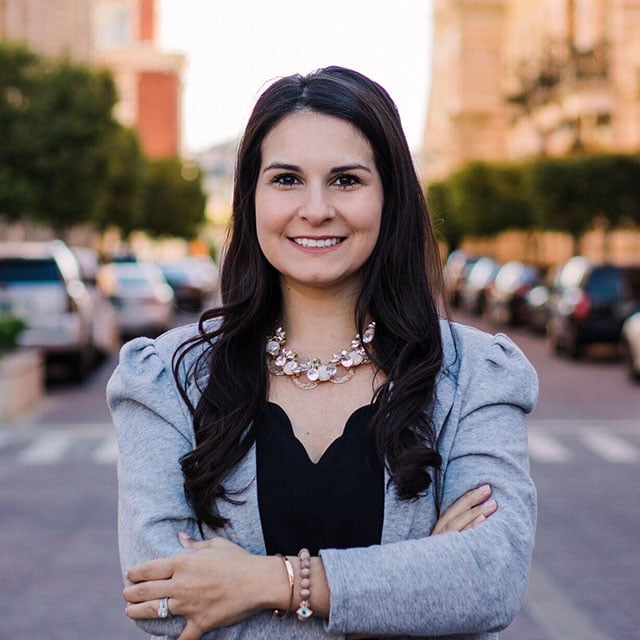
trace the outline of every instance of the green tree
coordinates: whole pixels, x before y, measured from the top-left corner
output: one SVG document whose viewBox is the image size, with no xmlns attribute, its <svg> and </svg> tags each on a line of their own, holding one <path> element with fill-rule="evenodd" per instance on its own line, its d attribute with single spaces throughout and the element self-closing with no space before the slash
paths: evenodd
<svg viewBox="0 0 640 640">
<path fill-rule="evenodd" d="M 38 188 L 38 201 L 33 213 L 35 218 L 50 225 L 62 237 L 71 226 L 94 221 L 106 197 L 108 181 L 108 168 L 111 148 L 109 142 L 115 128 L 112 110 L 117 98 L 113 79 L 107 71 L 96 71 L 86 66 L 63 60 L 48 65 L 44 72 L 41 88 L 32 105 L 32 133 L 39 141 L 39 152 L 34 159 L 34 175 Z"/>
<path fill-rule="evenodd" d="M 451 207 L 454 218 L 465 235 L 489 236 L 508 229 L 531 229 L 535 223 L 535 212 L 527 197 L 526 188 L 525 172 L 522 167 L 515 165 L 493 165 L 483 162 L 471 162 L 450 177 L 447 181 L 448 202 Z"/>
<path fill-rule="evenodd" d="M 531 165 L 531 192 L 533 201 L 544 229 L 567 232 L 572 238 L 574 255 L 580 252 L 580 239 L 593 223 L 595 216 L 588 176 L 584 170 L 580 159 L 572 158 L 544 158 Z"/>
<path fill-rule="evenodd" d="M 101 231 L 112 226 L 118 228 L 125 239 L 142 224 L 142 207 L 145 184 L 146 166 L 146 159 L 141 150 L 137 133 L 132 129 L 122 126 L 117 126 L 111 139 L 108 169 L 107 193 L 101 209 L 96 219 L 96 225 Z"/>
<path fill-rule="evenodd" d="M 606 218 L 609 228 L 614 228 L 628 220 L 640 223 L 640 161 L 637 157 L 623 154 L 599 154 L 586 157 L 577 162 L 582 171 L 584 184 L 588 185 L 588 197 L 595 215 L 600 215 Z"/>
<path fill-rule="evenodd" d="M 196 164 L 184 163 L 180 158 L 149 160 L 143 204 L 143 212 L 141 228 L 153 236 L 168 236 L 191 239 L 197 235 L 200 225 L 204 222 L 206 198 L 202 185 L 202 172 Z"/>
<path fill-rule="evenodd" d="M 446 180 L 430 183 L 426 192 L 426 197 L 430 216 L 435 231 L 439 239 L 445 241 L 449 246 L 450 250 L 455 249 L 460 243 L 464 236 L 464 230 L 462 225 L 456 216 L 454 210 L 449 203 L 448 184 Z"/>
<path fill-rule="evenodd" d="M 31 212 L 37 201 L 37 192 L 33 177 L 33 162 L 38 153 L 38 140 L 34 137 L 32 129 L 32 103 L 41 83 L 41 58 L 25 47 L 0 42 L 0 215 L 10 220 L 16 220 Z"/>
</svg>

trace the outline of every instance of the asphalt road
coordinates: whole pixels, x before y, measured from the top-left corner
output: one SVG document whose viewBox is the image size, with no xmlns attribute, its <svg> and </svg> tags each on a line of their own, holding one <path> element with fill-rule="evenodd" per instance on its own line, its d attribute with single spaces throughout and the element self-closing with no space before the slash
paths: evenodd
<svg viewBox="0 0 640 640">
<path fill-rule="evenodd" d="M 539 490 L 539 526 L 530 583 L 520 615 L 501 636 L 502 640 L 640 640 L 640 510 L 638 506 L 638 482 L 640 478 L 640 387 L 630 384 L 621 365 L 604 352 L 593 353 L 583 363 L 552 357 L 541 338 L 519 330 L 508 332 L 523 349 L 539 371 L 541 386 L 540 402 L 529 423 L 532 472 Z M 115 363 L 111 358 L 82 386 L 55 384 L 36 411 L 14 424 L 0 427 L 0 639 L 61 640 L 133 640 L 146 637 L 125 618 L 117 551 L 115 509 L 115 444 L 104 399 L 104 385 Z"/>
</svg>

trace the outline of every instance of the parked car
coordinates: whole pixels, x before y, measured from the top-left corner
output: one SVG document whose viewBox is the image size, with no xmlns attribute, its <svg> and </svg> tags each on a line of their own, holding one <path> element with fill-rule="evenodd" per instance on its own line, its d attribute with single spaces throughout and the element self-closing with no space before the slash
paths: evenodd
<svg viewBox="0 0 640 640">
<path fill-rule="evenodd" d="M 623 324 L 621 340 L 621 344 L 624 358 L 628 367 L 630 378 L 636 382 L 640 383 L 640 311 L 628 317 Z"/>
<path fill-rule="evenodd" d="M 459 307 L 461 302 L 462 291 L 467 278 L 472 268 L 478 260 L 478 257 L 469 255 L 462 250 L 454 250 L 448 257 L 443 269 L 443 276 L 446 296 L 453 308 Z"/>
<path fill-rule="evenodd" d="M 129 262 L 114 262 L 102 266 L 97 275 L 98 287 L 111 303 L 115 309 L 117 325 L 122 339 L 124 340 L 142 335 L 156 336 L 170 328 L 173 316 L 174 295 L 159 266 L 153 263 Z"/>
<path fill-rule="evenodd" d="M 22 319 L 27 325 L 26 330 L 20 334 L 19 345 L 26 347 L 40 348 L 47 360 L 67 360 L 69 376 L 82 379 L 90 372 L 95 356 L 92 330 L 95 313 L 91 298 L 81 279 L 78 261 L 68 246 L 58 239 L 50 242 L 14 242 L 0 243 L 0 310 Z"/>
<path fill-rule="evenodd" d="M 116 351 L 120 344 L 120 335 L 114 308 L 97 287 L 96 279 L 101 262 L 98 252 L 91 248 L 72 246 L 71 249 L 79 263 L 81 278 L 91 298 L 94 310 L 94 319 L 92 327 L 92 338 L 98 357 L 102 358 Z"/>
<path fill-rule="evenodd" d="M 213 302 L 218 289 L 218 271 L 214 261 L 204 257 L 189 257 L 178 260 L 162 262 L 158 263 L 168 283 L 174 291 L 176 307 L 180 310 L 187 311 L 200 311 L 204 306 Z"/>
<path fill-rule="evenodd" d="M 618 344 L 621 336 L 622 326 L 626 318 L 636 311 L 640 310 L 640 267 L 626 267 L 607 264 L 594 264 L 581 255 L 570 259 L 559 270 L 553 284 L 549 298 L 549 319 L 547 325 L 547 334 L 552 347 L 556 353 L 566 352 L 574 357 L 579 357 L 585 345 L 600 343 Z"/>
<path fill-rule="evenodd" d="M 526 297 L 533 287 L 540 282 L 540 273 L 535 267 L 518 261 L 509 261 L 500 267 L 493 282 L 486 289 L 486 313 L 493 322 L 503 325 L 509 325 L 524 324 L 527 319 L 527 306 Z"/>
<path fill-rule="evenodd" d="M 471 269 L 468 276 L 465 281 L 461 296 L 461 305 L 463 309 L 472 314 L 477 315 L 481 315 L 485 312 L 487 289 L 493 283 L 499 269 L 499 264 L 489 257 L 483 257 L 476 262 Z"/>
<path fill-rule="evenodd" d="M 550 291 L 549 287 L 544 284 L 539 284 L 531 289 L 525 296 L 526 314 L 526 325 L 533 333 L 545 334 L 547 327 L 549 316 L 549 311 L 548 306 Z"/>
</svg>

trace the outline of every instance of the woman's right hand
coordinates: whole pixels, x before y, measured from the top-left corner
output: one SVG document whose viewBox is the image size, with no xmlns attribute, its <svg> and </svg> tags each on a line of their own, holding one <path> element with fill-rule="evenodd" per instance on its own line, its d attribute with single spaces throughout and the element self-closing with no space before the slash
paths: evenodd
<svg viewBox="0 0 640 640">
<path fill-rule="evenodd" d="M 497 508 L 496 500 L 490 499 L 491 493 L 491 485 L 483 485 L 475 489 L 469 491 L 455 501 L 439 518 L 431 534 L 435 535 L 451 531 L 462 531 L 475 528 L 487 519 Z"/>
</svg>

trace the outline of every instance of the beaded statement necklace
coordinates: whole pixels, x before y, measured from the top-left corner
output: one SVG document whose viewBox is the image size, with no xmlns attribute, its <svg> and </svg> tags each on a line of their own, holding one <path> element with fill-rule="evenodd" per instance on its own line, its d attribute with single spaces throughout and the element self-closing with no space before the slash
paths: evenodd
<svg viewBox="0 0 640 640">
<path fill-rule="evenodd" d="M 289 376 L 293 383 L 300 388 L 306 390 L 315 388 L 322 382 L 330 382 L 336 384 L 342 384 L 353 377 L 355 368 L 369 362 L 366 352 L 363 345 L 371 343 L 375 333 L 375 322 L 370 322 L 361 339 L 359 333 L 353 338 L 350 349 L 343 349 L 333 355 L 327 364 L 323 364 L 319 358 L 300 360 L 297 353 L 286 347 L 286 333 L 282 327 L 278 327 L 273 336 L 269 337 L 266 343 L 266 351 L 269 357 L 269 370 L 272 375 L 280 376 L 284 375 Z"/>
</svg>

